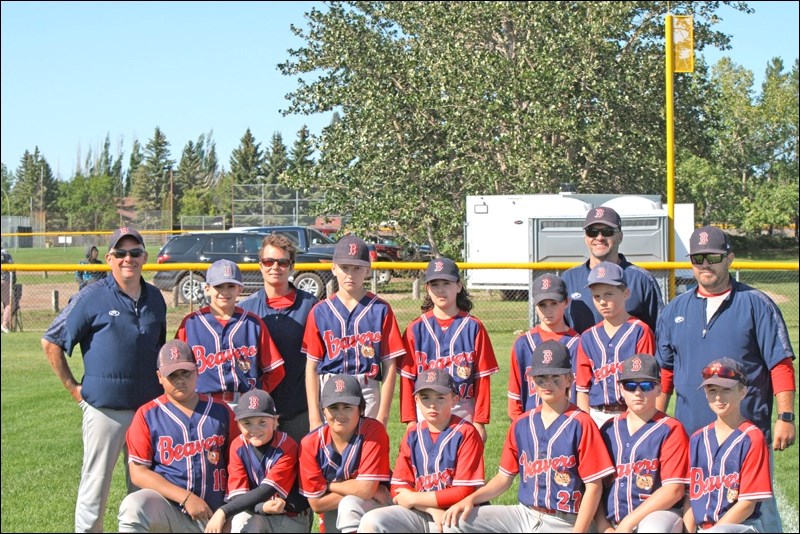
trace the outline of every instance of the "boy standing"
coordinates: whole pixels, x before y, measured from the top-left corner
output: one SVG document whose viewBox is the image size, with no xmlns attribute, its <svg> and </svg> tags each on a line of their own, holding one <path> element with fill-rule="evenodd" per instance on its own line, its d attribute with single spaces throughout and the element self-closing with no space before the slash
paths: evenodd
<svg viewBox="0 0 800 534">
<path fill-rule="evenodd" d="M 656 408 L 656 400 L 660 394 L 660 368 L 654 357 L 637 354 L 623 362 L 619 380 L 620 392 L 627 406 L 627 411 L 606 422 L 600 430 L 607 448 L 616 466 L 616 473 L 606 490 L 595 517 L 598 532 L 683 532 L 683 525 L 680 508 L 688 478 L 688 438 L 681 424 Z"/>
<path fill-rule="evenodd" d="M 389 304 L 364 288 L 364 281 L 370 269 L 369 251 L 365 241 L 349 234 L 338 241 L 334 252 L 332 269 L 340 288 L 334 295 L 315 305 L 308 317 L 302 351 L 307 354 L 306 381 L 310 431 L 322 425 L 319 399 L 320 390 L 331 376 L 341 373 L 354 376 L 361 386 L 366 403 L 366 416 L 376 419 L 387 426 L 397 373 L 397 359 L 406 352 L 395 316 Z"/>
<path fill-rule="evenodd" d="M 365 404 L 361 387 L 356 378 L 351 375 L 339 374 L 331 377 L 322 388 L 322 405 L 326 423 L 304 437 L 301 443 L 300 464 L 300 493 L 307 498 L 314 513 L 322 514 L 326 532 L 356 532 L 363 515 L 370 510 L 389 503 L 389 494 L 387 488 L 378 484 L 390 482 L 389 451 L 389 439 L 384 426 L 374 419 L 364 416 Z"/>
<path fill-rule="evenodd" d="M 484 482 L 483 441 L 473 424 L 451 413 L 458 401 L 456 384 L 451 375 L 440 368 L 421 372 L 415 380 L 414 397 L 418 408 L 424 418 L 421 423 L 412 422 L 407 428 L 392 475 L 391 488 L 395 505 L 376 509 L 364 514 L 358 532 L 439 532 L 445 510 L 476 490 Z"/>
<path fill-rule="evenodd" d="M 598 427 L 616 414 L 624 412 L 627 408 L 618 393 L 618 376 L 624 360 L 636 354 L 654 354 L 655 342 L 653 331 L 644 323 L 626 312 L 625 302 L 629 295 L 624 272 L 619 265 L 608 262 L 601 262 L 590 271 L 587 286 L 592 292 L 594 304 L 604 320 L 581 334 L 578 350 L 577 375 L 577 405 L 592 416 Z"/>
<path fill-rule="evenodd" d="M 762 532 L 760 502 L 773 498 L 767 442 L 762 431 L 742 415 L 740 406 L 747 393 L 747 380 L 742 367 L 737 361 L 729 358 L 721 358 L 711 362 L 702 372 L 703 381 L 701 386 L 705 391 L 709 406 L 716 416 L 716 420 L 693 434 L 690 439 L 689 494 L 684 503 L 684 522 L 688 532 Z"/>
<path fill-rule="evenodd" d="M 590 526 L 602 494 L 602 479 L 615 471 L 603 444 L 599 431 L 588 415 L 569 402 L 567 391 L 573 379 L 567 348 L 557 341 L 546 341 L 536 347 L 530 372 L 542 404 L 518 417 L 509 428 L 501 457 L 499 473 L 484 486 L 447 510 L 443 522 L 444 527 L 459 528 L 465 532 L 586 532 Z M 518 505 L 506 506 L 500 505 L 474 506 L 499 496 L 509 488 L 519 474 Z"/>
<path fill-rule="evenodd" d="M 285 374 L 283 367 L 284 362 L 263 321 L 255 313 L 245 311 L 236 305 L 236 300 L 243 288 L 241 271 L 236 263 L 223 259 L 215 262 L 209 267 L 206 277 L 205 291 L 211 303 L 184 317 L 175 337 L 188 343 L 194 352 L 198 365 L 197 392 L 206 393 L 235 407 L 241 394 L 257 387 L 269 392 L 282 380 Z"/>
<path fill-rule="evenodd" d="M 573 374 L 576 370 L 579 334 L 566 324 L 564 316 L 569 303 L 566 286 L 560 277 L 554 274 L 546 273 L 536 278 L 533 285 L 533 302 L 540 323 L 517 338 L 512 348 L 508 387 L 508 414 L 512 421 L 523 413 L 538 406 L 541 402 L 536 394 L 532 378 L 527 373 L 532 364 L 532 353 L 540 343 L 550 340 L 557 341 L 565 345 L 569 351 Z M 570 393 L 570 401 L 576 403 L 576 390 L 573 382 Z"/>
<path fill-rule="evenodd" d="M 191 349 L 182 340 L 170 340 L 161 349 L 158 356 L 158 379 L 165 393 L 139 408 L 127 433 L 131 482 L 141 489 L 128 495 L 121 503 L 118 516 L 120 532 L 202 532 L 213 511 L 222 505 L 225 496 L 229 447 L 239 432 L 234 420 L 234 415 L 228 406 L 196 392 L 197 368 Z"/>
<path fill-rule="evenodd" d="M 299 495 L 296 482 L 298 454 L 298 444 L 285 433 L 278 430 L 278 415 L 274 401 L 268 393 L 259 389 L 254 389 L 242 395 L 235 409 L 236 418 L 241 434 L 231 445 L 228 469 L 228 502 L 217 509 L 206 527 L 206 532 L 223 532 L 226 522 L 231 519 L 232 532 L 310 532 L 312 518 L 307 501 Z"/>
</svg>

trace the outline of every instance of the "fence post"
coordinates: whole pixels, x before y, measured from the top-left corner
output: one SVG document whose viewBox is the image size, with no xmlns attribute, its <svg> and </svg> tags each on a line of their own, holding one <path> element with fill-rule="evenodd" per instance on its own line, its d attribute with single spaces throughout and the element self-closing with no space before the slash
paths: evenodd
<svg viewBox="0 0 800 534">
<path fill-rule="evenodd" d="M 177 284 L 173 289 L 172 292 L 172 306 L 174 307 L 178 307 L 179 301 L 179 288 Z"/>
<path fill-rule="evenodd" d="M 420 283 L 420 279 L 419 277 L 415 277 L 412 283 L 412 298 L 415 300 L 419 300 L 420 296 L 420 288 L 419 290 Z"/>
<path fill-rule="evenodd" d="M 57 290 L 53 290 L 52 295 L 51 301 L 52 309 L 55 313 L 59 313 L 59 291 Z"/>
</svg>

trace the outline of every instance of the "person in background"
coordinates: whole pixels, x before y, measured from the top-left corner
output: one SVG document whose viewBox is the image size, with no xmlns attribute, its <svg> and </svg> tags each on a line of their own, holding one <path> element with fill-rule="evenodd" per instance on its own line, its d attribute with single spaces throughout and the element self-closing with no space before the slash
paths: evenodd
<svg viewBox="0 0 800 534">
<path fill-rule="evenodd" d="M 0 331 L 5 334 L 9 334 L 11 326 L 12 306 L 11 299 L 13 287 L 13 272 L 9 271 L 2 271 L 0 275 L 2 299 L 2 323 L 0 326 Z M 14 263 L 12 256 L 7 249 L 5 241 L 3 241 L 0 251 L 0 258 L 3 264 L 10 264 Z"/>
<path fill-rule="evenodd" d="M 100 280 L 106 277 L 107 273 L 104 271 L 76 271 L 75 278 L 79 285 L 78 289 L 80 290 L 92 283 Z M 92 245 L 86 250 L 85 259 L 78 264 L 87 265 L 101 265 L 104 263 L 98 259 L 98 250 L 96 246 Z"/>
</svg>

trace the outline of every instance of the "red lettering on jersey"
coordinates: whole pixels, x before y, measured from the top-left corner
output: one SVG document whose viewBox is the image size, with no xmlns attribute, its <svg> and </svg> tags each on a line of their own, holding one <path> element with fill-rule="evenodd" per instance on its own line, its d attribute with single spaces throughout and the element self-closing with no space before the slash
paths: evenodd
<svg viewBox="0 0 800 534">
<path fill-rule="evenodd" d="M 613 362 L 601 367 L 594 370 L 594 376 L 596 381 L 600 381 L 605 379 L 613 375 L 619 374 L 623 369 L 623 362 L 612 363 Z"/>
<path fill-rule="evenodd" d="M 717 475 L 704 478 L 702 468 L 692 467 L 690 470 L 690 498 L 695 499 L 712 492 L 717 491 L 722 487 L 739 490 L 739 478 L 740 476 L 738 472 L 728 474 L 724 476 Z"/>
<path fill-rule="evenodd" d="M 451 366 L 462 367 L 466 366 L 471 368 L 475 360 L 475 351 L 463 352 L 457 354 L 429 360 L 426 353 L 417 351 L 415 355 L 417 362 L 417 374 L 420 375 L 426 371 L 436 369 L 449 370 Z M 458 373 L 455 374 L 451 372 L 451 376 L 465 378 Z M 469 375 L 473 374 L 470 371 Z"/>
<path fill-rule="evenodd" d="M 340 352 L 352 348 L 357 348 L 359 345 L 367 347 L 371 347 L 373 344 L 381 342 L 382 336 L 381 332 L 369 332 L 337 338 L 330 330 L 326 330 L 323 334 L 323 339 L 325 344 L 327 356 L 330 361 L 338 357 Z M 363 351 L 360 356 L 364 356 Z"/>
<path fill-rule="evenodd" d="M 215 435 L 202 439 L 194 440 L 187 443 L 173 445 L 173 440 L 171 436 L 164 436 L 159 438 L 158 443 L 158 450 L 161 464 L 167 466 L 176 461 L 180 461 L 186 458 L 208 451 L 213 451 L 223 448 L 226 438 L 222 435 Z"/>
<path fill-rule="evenodd" d="M 660 464 L 659 459 L 652 459 L 648 460 L 646 459 L 630 463 L 618 464 L 616 468 L 616 474 L 617 478 L 626 477 L 630 476 L 632 474 L 638 474 L 644 472 L 653 472 L 658 471 Z"/>
<path fill-rule="evenodd" d="M 528 461 L 526 451 L 523 451 L 519 460 L 520 470 L 523 482 L 549 470 L 558 471 L 562 471 L 576 466 L 577 462 L 574 455 L 566 456 L 562 455 L 551 458 L 547 458 Z"/>
<path fill-rule="evenodd" d="M 198 370 L 198 374 L 202 374 L 204 371 L 212 369 L 218 365 L 222 365 L 227 362 L 233 362 L 238 359 L 248 358 L 257 354 L 257 346 L 243 346 L 214 353 L 214 352 L 206 354 L 205 347 L 198 345 L 194 345 L 192 349 L 195 355 L 196 360 L 200 363 Z"/>
<path fill-rule="evenodd" d="M 415 488 L 420 492 L 446 489 L 452 486 L 454 472 L 454 468 L 447 468 L 442 471 L 425 475 L 417 476 L 415 480 Z"/>
</svg>

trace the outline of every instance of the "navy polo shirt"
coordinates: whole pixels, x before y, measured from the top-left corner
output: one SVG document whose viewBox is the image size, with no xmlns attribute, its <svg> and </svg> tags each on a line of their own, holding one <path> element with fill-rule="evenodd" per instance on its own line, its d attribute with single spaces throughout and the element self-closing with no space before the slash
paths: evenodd
<svg viewBox="0 0 800 534">
<path fill-rule="evenodd" d="M 794 357 L 786 326 L 779 308 L 764 293 L 732 279 L 732 290 L 710 321 L 706 323 L 706 299 L 698 296 L 695 287 L 672 300 L 661 313 L 656 333 L 657 341 L 657 359 L 662 368 L 673 370 L 675 391 L 677 399 L 675 416 L 684 426 L 689 435 L 716 419 L 710 408 L 703 389 L 698 389 L 702 382 L 701 370 L 714 360 L 723 357 L 733 358 L 743 366 L 748 382 L 748 394 L 741 405 L 742 415 L 758 426 L 770 441 L 771 414 L 774 395 L 770 378 L 770 370 L 787 357 Z"/>
<path fill-rule="evenodd" d="M 308 315 L 318 300 L 313 294 L 297 289 L 294 302 L 290 307 L 279 309 L 270 307 L 267 303 L 266 291 L 262 289 L 239 302 L 243 310 L 252 312 L 261 317 L 266 325 L 273 340 L 284 360 L 285 377 L 271 393 L 279 413 L 283 419 L 290 419 L 308 410 L 306 393 L 305 376 L 307 358 L 301 351 L 302 342 Z"/>
<path fill-rule="evenodd" d="M 626 278 L 627 285 L 630 289 L 630 295 L 626 302 L 626 308 L 629 314 L 645 322 L 651 329 L 655 331 L 658 315 L 664 306 L 660 288 L 654 277 L 646 270 L 627 261 L 623 254 L 619 254 L 620 263 Z M 603 318 L 595 308 L 590 288 L 585 287 L 591 270 L 587 261 L 565 271 L 561 276 L 566 286 L 570 299 L 570 303 L 565 313 L 565 321 L 580 334 L 603 320 Z"/>
<path fill-rule="evenodd" d="M 122 291 L 112 275 L 86 287 L 76 295 L 54 321 L 44 336 L 46 340 L 61 346 L 70 357 L 75 346 L 80 345 L 84 363 L 81 395 L 92 407 L 125 410 L 133 410 L 164 393 L 156 375 L 158 351 L 166 340 L 166 304 L 161 293 L 156 287 L 141 280 L 142 290 L 137 303 Z"/>
</svg>

